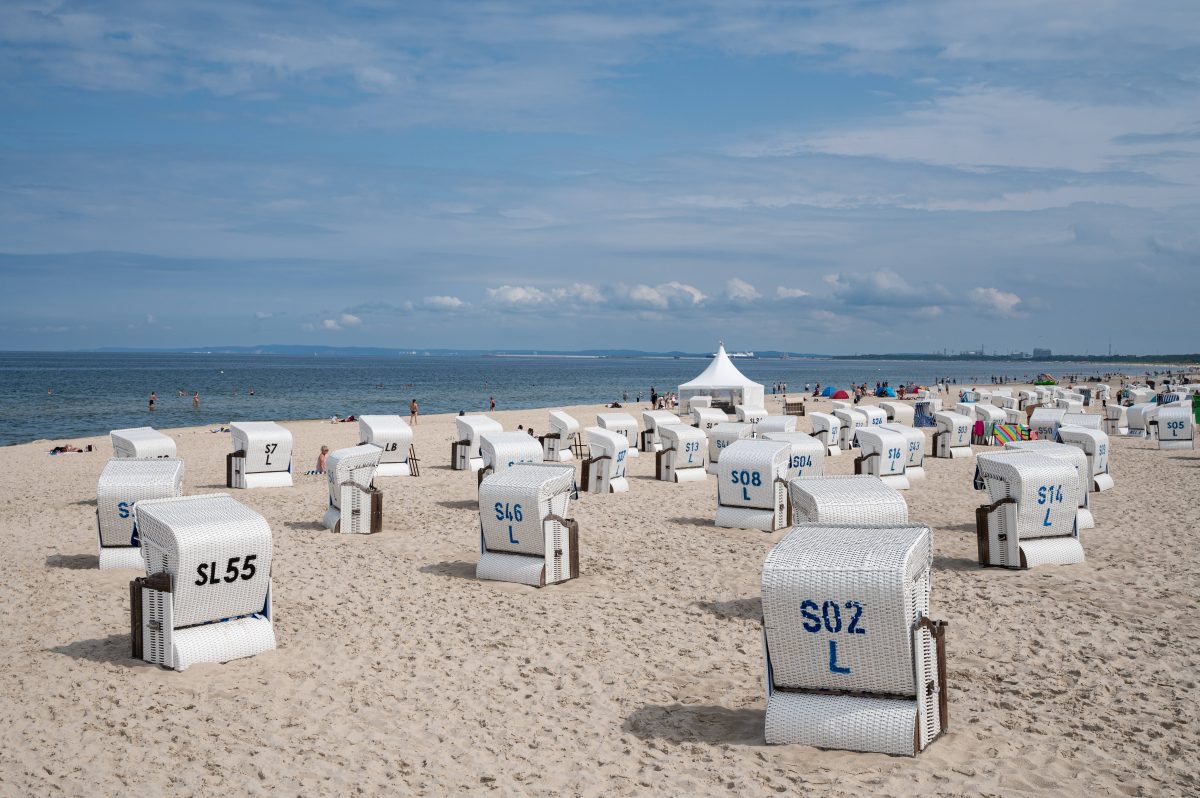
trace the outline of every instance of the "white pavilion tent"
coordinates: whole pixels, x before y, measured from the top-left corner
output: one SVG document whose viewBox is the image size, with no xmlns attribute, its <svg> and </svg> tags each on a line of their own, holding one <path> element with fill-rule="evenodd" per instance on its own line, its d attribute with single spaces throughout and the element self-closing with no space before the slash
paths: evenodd
<svg viewBox="0 0 1200 798">
<path fill-rule="evenodd" d="M 692 397 L 701 396 L 712 396 L 713 406 L 726 405 L 731 408 L 738 405 L 754 408 L 765 407 L 765 390 L 762 384 L 751 381 L 740 372 L 728 357 L 722 343 L 713 360 L 700 375 L 688 382 L 679 385 L 679 397 L 682 407 L 687 408 Z"/>
</svg>

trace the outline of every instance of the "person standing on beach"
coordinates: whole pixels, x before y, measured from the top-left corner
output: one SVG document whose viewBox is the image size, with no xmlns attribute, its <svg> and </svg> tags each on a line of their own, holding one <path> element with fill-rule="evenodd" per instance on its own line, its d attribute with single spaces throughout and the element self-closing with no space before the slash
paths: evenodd
<svg viewBox="0 0 1200 798">
<path fill-rule="evenodd" d="M 495 401 L 494 396 L 489 396 L 489 411 L 494 411 L 496 406 L 496 402 Z"/>
<path fill-rule="evenodd" d="M 192 400 L 192 404 L 194 409 L 199 409 L 200 405 L 199 395 L 197 390 L 193 395 Z"/>
<path fill-rule="evenodd" d="M 410 424 L 414 426 L 416 425 L 419 411 L 419 406 L 416 399 L 414 397 L 410 402 Z"/>
<path fill-rule="evenodd" d="M 149 410 L 154 412 L 157 399 L 156 393 L 152 391 L 149 398 Z"/>
</svg>

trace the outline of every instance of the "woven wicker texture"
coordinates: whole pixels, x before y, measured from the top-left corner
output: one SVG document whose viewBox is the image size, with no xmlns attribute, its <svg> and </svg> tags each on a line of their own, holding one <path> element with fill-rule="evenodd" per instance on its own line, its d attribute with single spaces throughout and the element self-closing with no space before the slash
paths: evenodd
<svg viewBox="0 0 1200 798">
<path fill-rule="evenodd" d="M 141 548 L 136 546 L 124 546 L 120 547 L 113 547 L 101 548 L 99 554 L 99 566 L 100 570 L 119 569 L 133 569 L 141 571 L 145 571 L 145 563 L 142 557 Z"/>
<path fill-rule="evenodd" d="M 1035 409 L 1029 418 L 1029 425 L 1040 440 L 1055 441 L 1057 430 L 1061 425 L 1063 417 L 1066 413 L 1065 409 L 1041 407 Z"/>
<path fill-rule="evenodd" d="M 911 405 L 901 402 L 882 401 L 879 406 L 885 413 L 888 421 L 898 424 L 913 426 L 915 419 L 915 408 Z"/>
<path fill-rule="evenodd" d="M 550 513 L 565 518 L 574 486 L 575 471 L 573 467 L 548 464 L 519 464 L 485 477 L 479 489 L 479 510 L 484 550 L 542 556 L 546 555 L 543 526 L 543 521 Z"/>
<path fill-rule="evenodd" d="M 1160 407 L 1156 417 L 1158 423 L 1157 432 L 1160 448 L 1192 448 L 1194 444 L 1195 430 L 1190 406 L 1180 403 Z"/>
<path fill-rule="evenodd" d="M 174 669 L 181 671 L 193 664 L 204 662 L 222 662 L 256 655 L 276 648 L 276 640 L 271 619 L 259 616 L 254 616 L 183 629 L 175 629 L 174 634 Z"/>
<path fill-rule="evenodd" d="M 628 457 L 636 457 L 638 453 L 638 440 L 639 428 L 636 419 L 628 413 L 600 413 L 596 416 L 597 424 L 600 428 L 616 432 L 625 436 L 628 446 Z"/>
<path fill-rule="evenodd" d="M 138 502 L 135 511 L 148 574 L 167 572 L 173 576 L 174 625 L 182 627 L 260 612 L 264 605 L 269 587 L 273 548 L 270 526 L 262 516 L 225 494 L 196 496 Z"/>
<path fill-rule="evenodd" d="M 1088 471 L 1093 477 L 1102 474 L 1107 474 L 1109 470 L 1109 454 L 1110 444 L 1109 437 L 1105 432 L 1095 429 L 1072 426 L 1062 426 L 1058 432 L 1059 441 L 1064 444 L 1073 446 L 1081 450 L 1087 458 L 1089 463 Z"/>
<path fill-rule="evenodd" d="M 342 504 L 342 484 L 349 481 L 363 488 L 371 487 L 375 471 L 381 459 L 382 451 L 380 447 L 370 444 L 362 444 L 357 446 L 336 450 L 329 454 L 326 462 L 329 498 L 331 506 L 340 508 Z"/>
<path fill-rule="evenodd" d="M 291 432 L 275 422 L 232 422 L 230 426 L 233 450 L 245 452 L 244 474 L 290 471 L 293 442 Z"/>
<path fill-rule="evenodd" d="M 838 443 L 840 448 L 844 451 L 856 446 L 856 433 L 858 429 L 868 425 L 868 419 L 865 413 L 853 408 L 835 409 L 832 414 L 839 420 L 840 424 Z"/>
<path fill-rule="evenodd" d="M 1010 539 L 1023 541 L 1035 538 L 1076 535 L 1076 511 L 1080 504 L 1081 487 L 1077 465 L 1065 459 L 1047 456 L 1043 451 L 1025 450 L 1007 450 L 1003 452 L 982 454 L 977 457 L 977 471 L 992 502 L 1007 498 L 1017 499 L 1015 503 L 1003 504 L 989 515 L 989 526 Z"/>
<path fill-rule="evenodd" d="M 768 416 L 758 421 L 755 426 L 755 430 L 760 435 L 773 432 L 788 433 L 792 433 L 797 431 L 797 420 L 796 416 L 790 415 L 775 415 L 773 416 Z"/>
<path fill-rule="evenodd" d="M 805 476 L 819 476 L 823 474 L 827 448 L 821 441 L 814 437 L 800 432 L 761 432 L 762 439 L 789 443 L 791 447 L 791 453 L 789 458 L 787 479 Z"/>
<path fill-rule="evenodd" d="M 866 405 L 860 405 L 857 409 L 866 416 L 869 426 L 879 426 L 887 422 L 887 414 L 884 408 L 878 406 Z"/>
<path fill-rule="evenodd" d="M 793 510 L 793 523 L 800 524 L 814 523 L 831 524 L 908 524 L 908 509 L 902 494 L 875 476 L 838 476 L 805 477 L 794 479 L 789 483 L 789 493 Z"/>
<path fill-rule="evenodd" d="M 1065 413 L 1060 426 L 1079 427 L 1096 430 L 1101 430 L 1103 418 L 1100 414 L 1086 413 Z"/>
<path fill-rule="evenodd" d="M 409 456 L 409 448 L 414 438 L 413 431 L 406 421 L 398 415 L 363 415 L 358 417 L 361 441 L 366 444 L 372 444 L 379 447 L 382 451 L 379 464 L 407 463 Z"/>
<path fill-rule="evenodd" d="M 906 442 L 906 474 L 911 478 L 920 478 L 924 477 L 923 464 L 925 453 L 926 438 L 924 433 L 914 427 L 895 423 L 884 424 L 883 429 L 895 432 L 903 436 Z M 914 474 L 914 470 L 920 472 Z"/>
<path fill-rule="evenodd" d="M 1014 441 L 1005 445 L 1005 450 L 1031 451 L 1050 457 L 1067 461 L 1076 468 L 1078 477 L 1077 482 L 1079 501 L 1078 507 L 1087 508 L 1089 504 L 1089 492 L 1091 484 L 1092 471 L 1086 455 L 1079 448 L 1051 440 Z M 1086 513 L 1087 519 L 1080 518 L 1080 528 L 1091 528 L 1090 513 Z"/>
<path fill-rule="evenodd" d="M 540 463 L 543 459 L 542 448 L 536 438 L 524 432 L 485 432 L 480 435 L 480 447 L 484 468 L 490 468 L 494 472 L 503 471 L 515 464 L 526 463 Z"/>
<path fill-rule="evenodd" d="M 776 481 L 786 480 L 791 452 L 790 444 L 778 441 L 743 439 L 735 442 L 725 449 L 718 467 L 717 497 L 719 506 L 751 508 L 773 511 L 786 501 L 782 483 Z"/>
<path fill-rule="evenodd" d="M 692 401 L 693 406 L 691 412 L 695 426 L 703 430 L 706 430 L 717 424 L 728 422 L 729 418 L 724 412 L 718 409 L 710 407 L 699 407 L 695 406 L 695 398 Z"/>
<path fill-rule="evenodd" d="M 813 432 L 813 436 L 820 440 L 831 449 L 839 446 L 842 422 L 835 415 L 816 412 L 808 414 Z"/>
<path fill-rule="evenodd" d="M 724 422 L 715 425 L 706 430 L 708 445 L 708 461 L 711 467 L 710 471 L 716 473 L 715 466 L 719 461 L 722 451 L 736 441 L 750 438 L 753 433 L 753 425 L 742 422 Z"/>
<path fill-rule="evenodd" d="M 677 425 L 682 423 L 678 415 L 670 411 L 662 410 L 642 411 L 642 427 L 649 432 L 649 441 L 652 445 L 661 446 L 662 442 L 657 430 L 662 426 Z"/>
<path fill-rule="evenodd" d="M 146 500 L 178 497 L 183 495 L 184 463 L 177 459 L 159 459 L 147 460 L 121 458 L 108 460 L 97 483 L 97 516 L 99 540 L 101 547 L 134 545 L 133 538 L 135 526 L 135 502 Z"/>
<path fill-rule="evenodd" d="M 863 473 L 884 477 L 903 476 L 907 465 L 908 453 L 908 439 L 900 433 L 880 427 L 861 428 L 856 435 L 861 453 Z M 908 488 L 905 480 L 902 487 Z"/>
<path fill-rule="evenodd" d="M 1026 568 L 1033 568 L 1045 565 L 1069 565 L 1081 563 L 1085 560 L 1084 551 L 1078 538 L 1070 537 L 1057 537 L 1055 538 L 1043 538 L 1021 541 L 1020 546 L 1021 557 L 1024 562 Z"/>
<path fill-rule="evenodd" d="M 922 525 L 898 526 L 811 524 L 794 529 L 768 553 L 762 573 L 762 604 L 773 686 L 786 689 L 825 689 L 916 696 L 917 687 L 914 682 L 912 629 L 919 617 L 929 614 L 929 569 L 933 560 L 930 530 Z"/>
<path fill-rule="evenodd" d="M 798 744 L 822 748 L 894 755 L 914 755 L 914 731 L 917 721 L 918 702 L 912 700 L 783 692 L 778 690 L 768 698 L 764 736 L 767 744 Z"/>
<path fill-rule="evenodd" d="M 690 472 L 706 473 L 708 442 L 706 432 L 695 427 L 674 424 L 658 426 L 657 430 L 663 449 L 663 473 L 658 475 L 660 479 L 677 482 L 704 478 L 693 476 Z M 686 476 L 682 476 L 685 472 L 689 472 Z"/>
<path fill-rule="evenodd" d="M 177 452 L 175 441 L 165 434 L 150 427 L 137 427 L 110 431 L 110 436 L 115 458 L 137 458 L 142 459 L 175 457 Z"/>
<path fill-rule="evenodd" d="M 482 580 L 499 581 L 530 585 L 536 587 L 541 586 L 546 563 L 544 557 L 505 553 L 484 550 L 481 554 L 476 570 L 476 578 Z"/>
<path fill-rule="evenodd" d="M 747 407 L 743 405 L 735 405 L 735 412 L 737 420 L 742 422 L 755 424 L 764 419 L 769 415 L 765 408 L 757 407 Z"/>
</svg>

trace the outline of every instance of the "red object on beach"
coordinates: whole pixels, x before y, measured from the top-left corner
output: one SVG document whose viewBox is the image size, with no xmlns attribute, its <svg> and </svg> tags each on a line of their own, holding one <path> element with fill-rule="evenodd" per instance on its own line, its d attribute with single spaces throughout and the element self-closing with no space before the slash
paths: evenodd
<svg viewBox="0 0 1200 798">
<path fill-rule="evenodd" d="M 839 390 L 830 397 L 833 399 L 849 399 L 850 397 L 848 393 L 844 390 Z"/>
</svg>

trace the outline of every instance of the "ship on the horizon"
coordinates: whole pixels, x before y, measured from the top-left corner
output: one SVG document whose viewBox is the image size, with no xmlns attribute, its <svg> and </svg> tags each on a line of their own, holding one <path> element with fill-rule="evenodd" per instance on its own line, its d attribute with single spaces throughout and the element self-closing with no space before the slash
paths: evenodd
<svg viewBox="0 0 1200 798">
<path fill-rule="evenodd" d="M 757 355 L 752 351 L 741 351 L 737 352 L 733 352 L 727 353 L 727 357 L 734 358 L 757 359 Z M 715 354 L 709 354 L 707 358 L 715 358 Z"/>
</svg>

